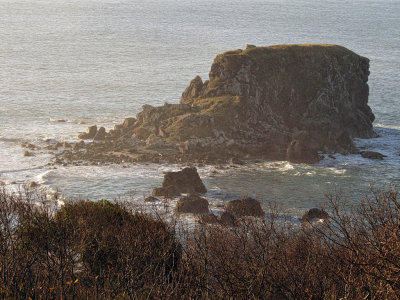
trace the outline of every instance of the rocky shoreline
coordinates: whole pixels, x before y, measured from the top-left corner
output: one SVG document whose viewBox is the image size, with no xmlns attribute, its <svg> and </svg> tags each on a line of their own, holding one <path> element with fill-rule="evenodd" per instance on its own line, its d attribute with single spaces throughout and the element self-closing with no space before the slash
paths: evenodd
<svg viewBox="0 0 400 300">
<path fill-rule="evenodd" d="M 369 72 L 369 60 L 341 46 L 335 45 L 306 44 L 302 45 L 282 45 L 266 47 L 247 46 L 245 50 L 228 51 L 216 57 L 209 73 L 209 80 L 204 81 L 197 75 L 183 93 L 179 104 L 166 103 L 159 107 L 144 105 L 141 112 L 135 117 L 128 118 L 107 132 L 104 127 L 90 126 L 87 131 L 79 135 L 81 142 L 47 145 L 46 149 L 54 152 L 54 164 L 79 165 L 91 164 L 152 162 L 156 163 L 241 164 L 246 161 L 263 160 L 285 160 L 298 163 L 315 163 L 322 159 L 322 155 L 360 153 L 353 142 L 353 138 L 370 138 L 376 136 L 372 126 L 374 116 L 368 104 L 369 87 L 367 83 Z"/>
</svg>

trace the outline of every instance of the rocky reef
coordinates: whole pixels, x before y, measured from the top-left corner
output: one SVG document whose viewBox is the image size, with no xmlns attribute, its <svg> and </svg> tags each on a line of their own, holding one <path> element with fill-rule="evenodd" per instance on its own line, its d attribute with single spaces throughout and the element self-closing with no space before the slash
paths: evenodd
<svg viewBox="0 0 400 300">
<path fill-rule="evenodd" d="M 217 56 L 212 64 L 208 80 L 204 81 L 197 75 L 183 93 L 179 104 L 165 104 L 159 107 L 144 105 L 142 111 L 134 118 L 129 118 L 109 132 L 95 132 L 98 128 L 91 127 L 86 134 L 81 134 L 82 138 L 90 137 L 95 142 L 87 144 L 75 144 L 72 148 L 60 153 L 58 159 L 65 161 L 133 162 L 137 161 L 196 162 L 210 163 L 229 162 L 238 162 L 244 159 L 274 159 L 313 163 L 321 159 L 320 153 L 338 153 L 345 154 L 358 152 L 352 138 L 370 138 L 375 136 L 372 125 L 374 116 L 368 104 L 369 87 L 367 83 L 369 72 L 369 60 L 341 46 L 325 44 L 303 44 L 263 47 L 248 46 L 245 50 L 228 51 Z"/>
</svg>

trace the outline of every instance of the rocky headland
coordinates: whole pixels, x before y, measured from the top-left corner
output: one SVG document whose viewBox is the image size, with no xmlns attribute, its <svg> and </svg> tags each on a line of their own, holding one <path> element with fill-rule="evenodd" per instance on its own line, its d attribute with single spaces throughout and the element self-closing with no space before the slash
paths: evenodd
<svg viewBox="0 0 400 300">
<path fill-rule="evenodd" d="M 90 141 L 70 144 L 56 155 L 55 163 L 80 163 L 89 162 L 95 163 L 150 162 L 235 163 L 248 159 L 271 159 L 310 163 L 318 162 L 321 158 L 320 153 L 359 153 L 353 142 L 353 138 L 370 138 L 375 136 L 372 125 L 374 116 L 368 104 L 369 87 L 367 83 L 369 72 L 369 60 L 341 46 L 325 44 L 303 44 L 263 47 L 248 46 L 245 50 L 228 51 L 216 57 L 209 73 L 209 80 L 204 81 L 197 75 L 183 93 L 179 103 L 155 107 L 145 104 L 142 111 L 134 118 L 128 118 L 108 132 L 103 128 L 91 127 L 79 137 Z"/>
</svg>

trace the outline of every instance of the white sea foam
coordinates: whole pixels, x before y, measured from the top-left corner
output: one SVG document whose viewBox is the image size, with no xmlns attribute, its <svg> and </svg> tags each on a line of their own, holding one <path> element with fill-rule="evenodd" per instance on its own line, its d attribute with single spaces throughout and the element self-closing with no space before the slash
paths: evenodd
<svg viewBox="0 0 400 300">
<path fill-rule="evenodd" d="M 379 124 L 374 124 L 374 128 L 383 128 L 390 129 L 399 130 L 400 132 L 400 126 L 396 125 L 388 125 L 377 123 Z"/>
<path fill-rule="evenodd" d="M 294 168 L 293 164 L 292 164 L 288 162 L 284 162 L 280 164 L 278 163 L 277 163 L 273 166 L 277 168 L 276 169 L 282 172 L 285 172 L 289 171 L 294 170 Z"/>
<path fill-rule="evenodd" d="M 53 170 L 46 170 L 46 171 L 42 173 L 37 175 L 35 178 L 35 182 L 39 183 L 40 184 L 49 184 L 49 180 L 50 181 L 52 176 L 54 176 L 55 170 L 51 169 Z"/>
</svg>

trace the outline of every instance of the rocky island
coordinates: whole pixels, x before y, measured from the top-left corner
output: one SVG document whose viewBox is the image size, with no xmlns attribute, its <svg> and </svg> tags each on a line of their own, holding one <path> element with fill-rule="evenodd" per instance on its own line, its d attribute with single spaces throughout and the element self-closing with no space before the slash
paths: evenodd
<svg viewBox="0 0 400 300">
<path fill-rule="evenodd" d="M 320 153 L 337 153 L 346 154 L 359 152 L 353 142 L 353 138 L 370 138 L 375 136 L 372 125 L 374 116 L 368 104 L 369 87 L 367 83 L 369 72 L 369 60 L 341 46 L 326 44 L 301 44 L 258 47 L 248 45 L 246 49 L 230 51 L 218 55 L 212 64 L 208 80 L 204 81 L 197 75 L 183 93 L 179 103 L 154 107 L 146 104 L 136 118 L 128 118 L 108 132 L 103 128 L 91 127 L 79 138 L 94 140 L 88 143 L 81 141 L 55 155 L 57 163 L 80 163 L 89 161 L 93 163 L 115 162 L 113 163 L 153 161 L 207 163 L 239 162 L 246 159 L 270 159 L 296 162 L 315 163 L 321 159 Z"/>
</svg>

